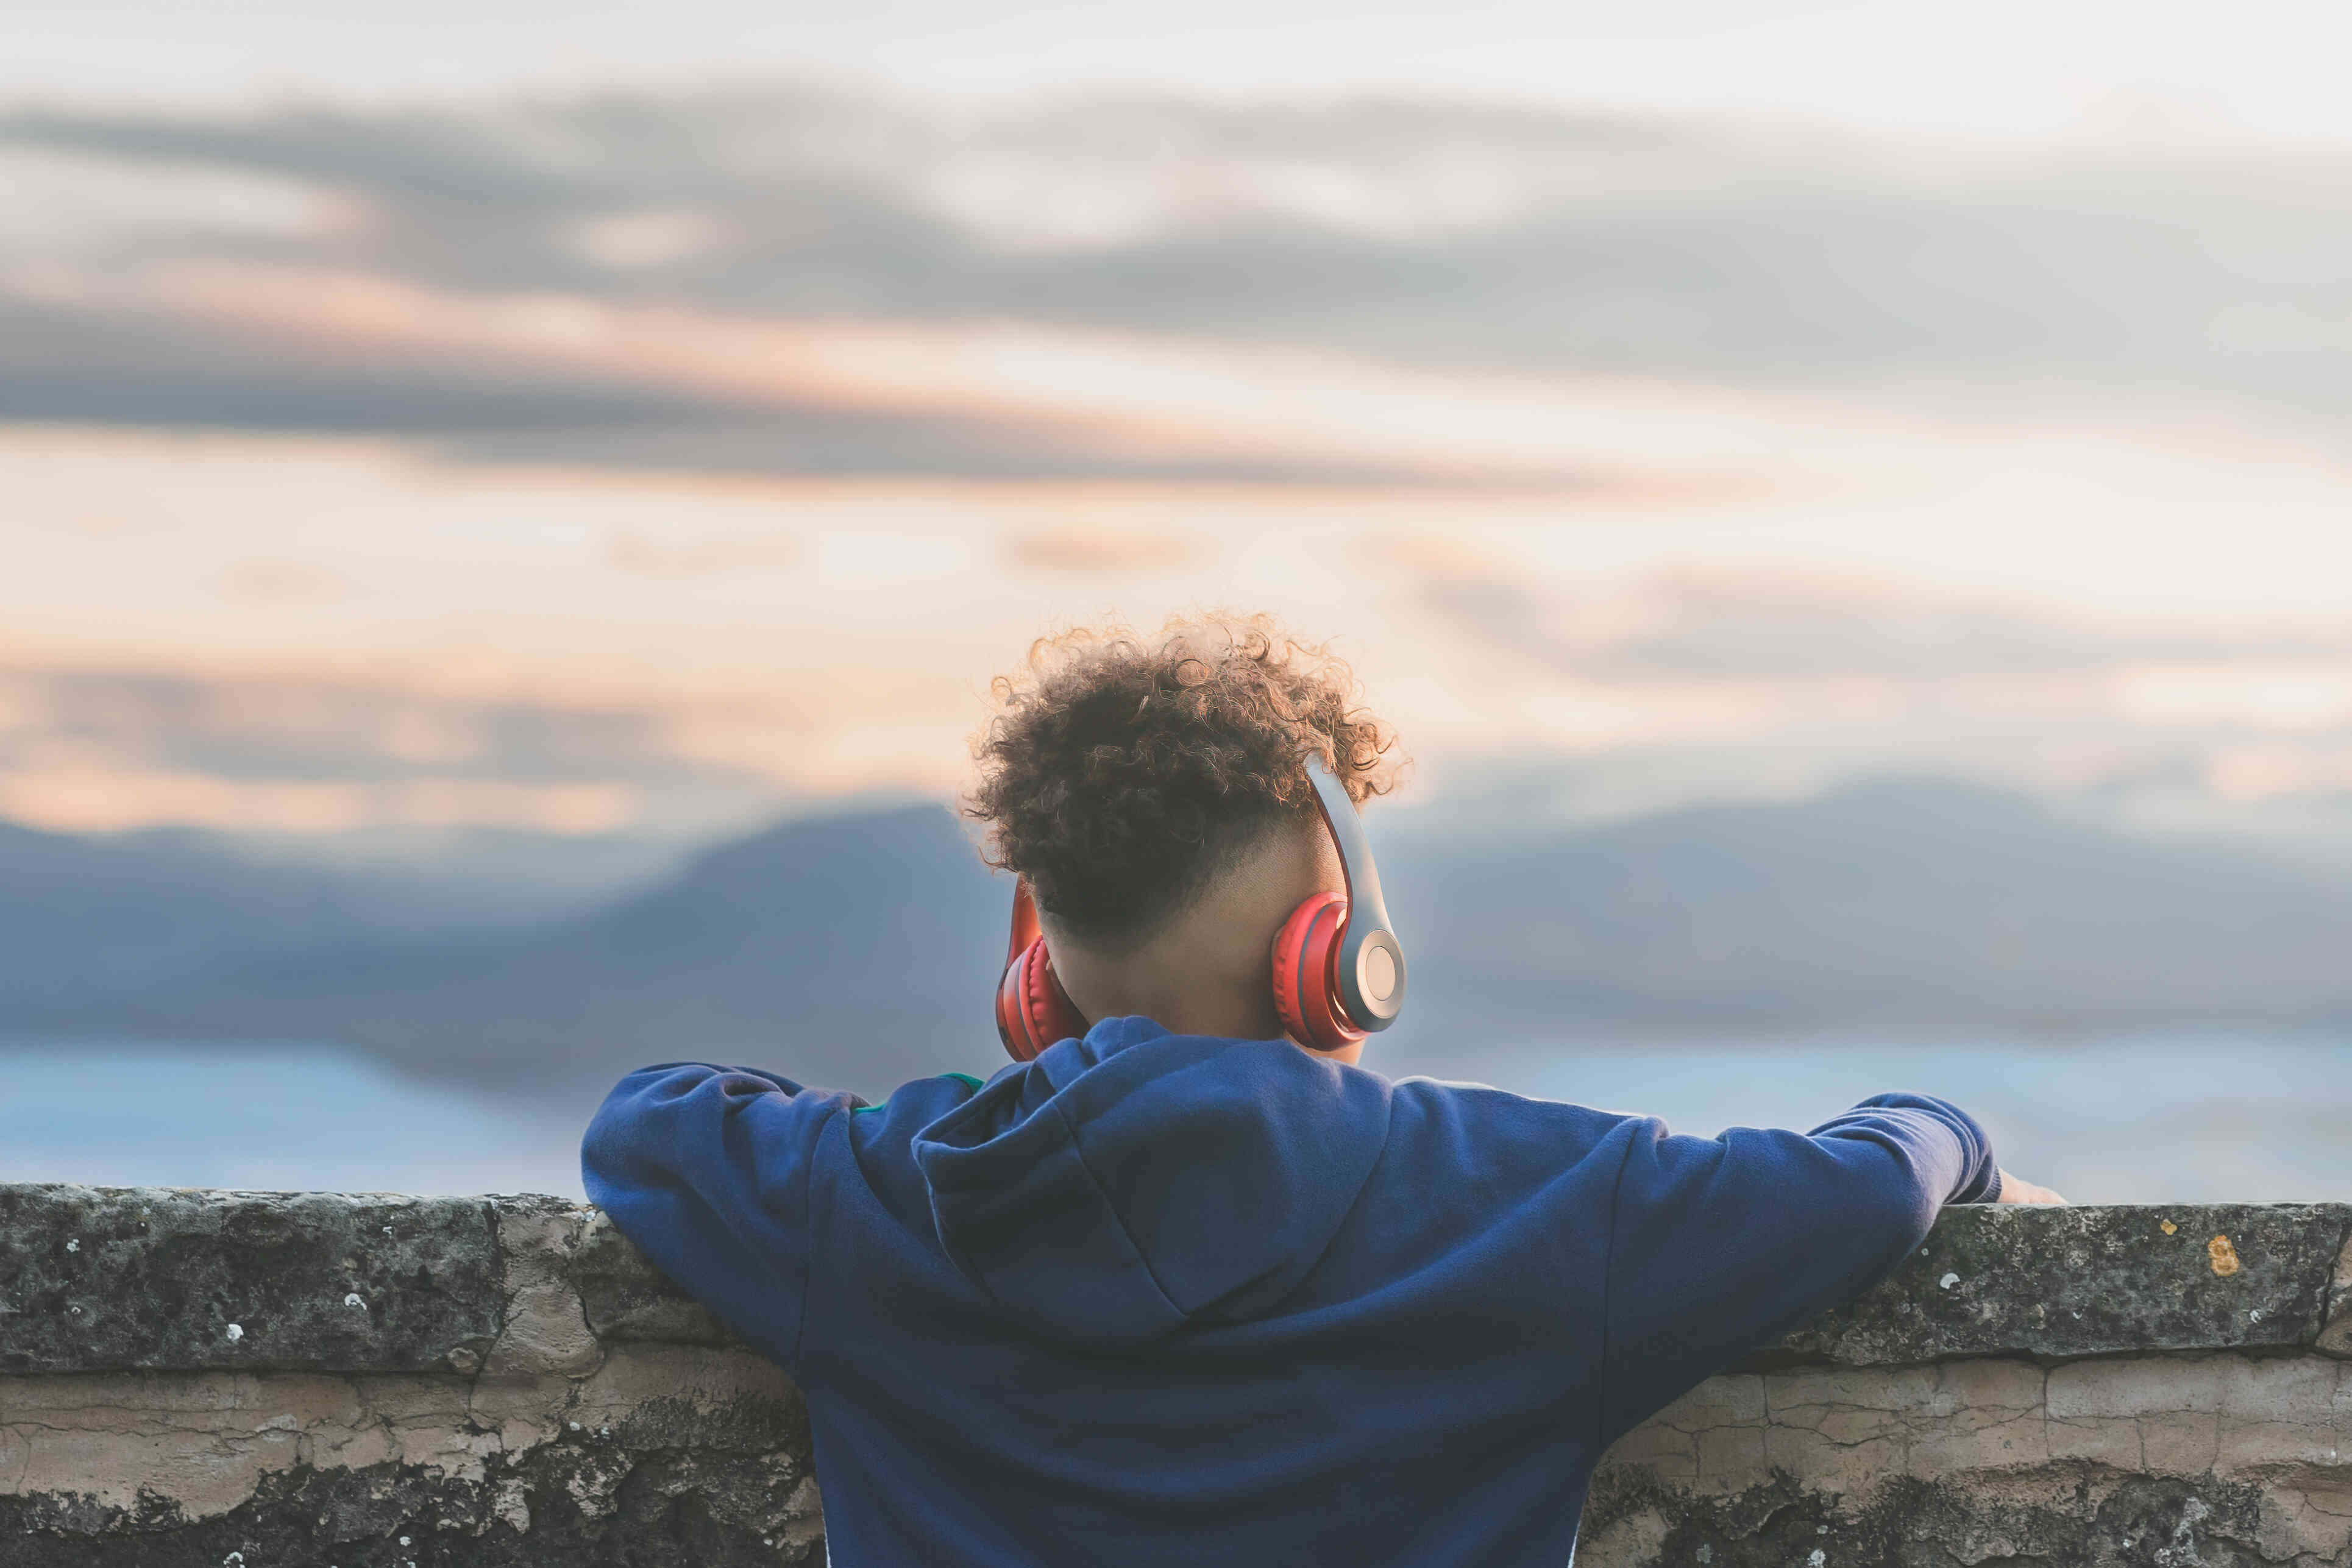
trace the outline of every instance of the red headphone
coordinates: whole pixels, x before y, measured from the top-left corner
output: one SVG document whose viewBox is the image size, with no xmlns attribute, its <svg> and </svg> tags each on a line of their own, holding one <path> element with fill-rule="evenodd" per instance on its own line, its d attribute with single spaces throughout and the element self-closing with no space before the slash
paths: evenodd
<svg viewBox="0 0 2352 1568">
<path fill-rule="evenodd" d="M 1304 763 L 1323 821 L 1340 854 L 1347 896 L 1320 892 L 1301 902 L 1273 937 L 1270 983 L 1284 1030 L 1299 1043 L 1318 1051 L 1338 1050 L 1390 1026 L 1402 1009 L 1406 975 L 1402 950 L 1391 927 L 1368 838 L 1345 789 L 1318 758 L 1310 757 Z M 1055 976 L 1026 882 L 1016 883 L 1007 962 L 994 997 L 997 1025 L 1005 1051 L 1017 1061 L 1030 1061 L 1053 1043 L 1084 1035 L 1088 1026 Z"/>
</svg>

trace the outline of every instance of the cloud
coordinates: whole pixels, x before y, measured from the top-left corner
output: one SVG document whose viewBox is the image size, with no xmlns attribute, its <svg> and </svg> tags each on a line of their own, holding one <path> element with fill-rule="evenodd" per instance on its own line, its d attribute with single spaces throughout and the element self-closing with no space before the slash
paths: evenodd
<svg viewBox="0 0 2352 1568">
<path fill-rule="evenodd" d="M 105 153 L 16 146 L 0 148 L 0 177 L 15 197 L 0 213 L 0 258 L 37 260 L 124 253 L 153 241 L 168 248 L 190 243 L 260 243 L 316 238 L 352 220 L 352 206 L 316 186 L 251 171 L 206 165 L 127 161 Z"/>
<path fill-rule="evenodd" d="M 0 300 L 0 417 L 123 424 L 382 434 L 426 438 L 455 456 L 763 474 L 923 474 L 1038 477 L 1101 475 L 1236 479 L 1410 480 L 1411 468 L 1372 457 L 1291 456 L 1214 440 L 1171 443 L 1149 431 L 1131 436 L 1089 417 L 1082 403 L 1062 411 L 942 403 L 916 385 L 893 407 L 850 388 L 799 376 L 793 343 L 747 363 L 740 349 L 764 323 L 662 316 L 642 323 L 635 337 L 667 339 L 664 351 L 637 355 L 625 341 L 608 352 L 583 340 L 555 341 L 533 326 L 505 334 L 485 317 L 566 313 L 563 298 L 408 295 L 414 310 L 397 323 L 334 307 L 338 286 L 382 294 L 373 279 L 246 268 L 158 280 L 177 310 L 153 299 L 37 303 Z M 598 306 L 587 305 L 587 337 L 599 338 Z"/>
<path fill-rule="evenodd" d="M 69 829 L 112 829 L 169 820 L 226 827 L 340 831 L 390 824 L 530 826 L 565 832 L 604 831 L 655 821 L 730 820 L 771 809 L 785 793 L 777 780 L 714 755 L 706 728 L 792 731 L 799 721 L 788 707 L 714 715 L 686 705 L 657 706 L 454 695 L 380 680 L 204 674 L 151 669 L 0 668 L 0 816 Z"/>
<path fill-rule="evenodd" d="M 1017 568 L 1081 578 L 1171 571 L 1188 564 L 1202 552 L 1199 542 L 1175 534 L 1071 526 L 1031 528 L 1014 534 L 1006 540 L 1006 557 Z"/>
<path fill-rule="evenodd" d="M 2308 444 L 2275 461 L 2249 437 L 2207 465 L 2157 462 L 2196 418 L 2135 432 L 2118 397 L 2174 389 L 2338 418 L 2352 413 L 2352 172 L 2336 154 L 1939 154 L 1713 121 L 1394 98 L 1210 100 L 1139 90 L 982 104 L 785 77 L 746 89 L 211 114 L 70 110 L 0 113 L 0 183 L 31 193 L 0 215 L 0 419 L 399 435 L 394 455 L 761 474 L 1271 481 L 1325 489 L 1043 486 L 786 486 L 716 523 L 691 486 L 606 514 L 593 502 L 625 486 L 569 473 L 538 502 L 356 469 L 304 482 L 257 458 L 225 488 L 180 496 L 198 445 L 137 437 L 163 455 L 128 476 L 47 479 L 20 548 L 68 562 L 20 594 L 17 622 L 52 657 L 121 657 L 113 669 L 1 672 L 0 811 L 55 823 L 713 822 L 780 798 L 958 765 L 961 687 L 905 698 L 912 654 L 856 693 L 705 703 L 691 673 L 715 648 L 788 685 L 803 646 L 833 681 L 890 638 L 828 643 L 812 605 L 919 640 L 1091 601 L 1246 593 L 1377 618 L 1393 590 L 1415 657 L 1464 680 L 1451 719 L 1433 674 L 1431 731 L 1654 759 L 1727 757 L 1727 772 L 1911 758 L 2086 779 L 2180 756 L 2222 769 L 2229 797 L 2338 779 L 2352 647 L 2330 637 L 2125 624 L 2139 565 L 2158 559 L 2176 606 L 2310 556 L 2339 497 Z M 589 679 L 665 645 L 686 674 L 658 703 L 448 694 L 429 643 L 444 623 Z M 152 599 L 118 631 L 89 630 L 124 580 L 119 562 L 60 539 L 116 513 L 170 536 L 208 609 L 185 623 Z M 546 578 L 539 554 L 481 549 L 459 595 L 382 566 L 456 549 L 467 522 L 561 512 L 594 570 Z M 1512 565 L 1444 555 L 1358 580 L 1317 530 L 1361 539 L 1448 516 Z M 157 670 L 158 646 L 278 662 L 386 616 L 338 656 L 380 662 L 384 680 Z M 1998 391 L 2000 420 L 1867 419 L 1874 403 Z M 1987 585 L 1966 593 L 1835 575 L 1835 561 L 1881 559 Z M 356 517 L 334 538 L 223 526 L 244 508 Z M 2034 398 L 2094 404 L 2098 430 L 2036 444 Z M 917 570 L 972 591 L 906 612 L 894 582 Z M 1662 563 L 1761 558 L 1786 569 L 1695 574 Z M 1880 486 L 1949 502 L 1872 513 Z M 1546 586 L 1568 561 L 1612 588 Z"/>
<path fill-rule="evenodd" d="M 1451 541 L 1423 540 L 1398 549 L 1433 646 L 1452 645 L 1456 689 L 1494 695 L 1492 706 L 1532 716 L 1520 740 L 1475 761 L 1442 756 L 1432 771 L 1451 808 L 1500 820 L 1633 815 L 1680 801 L 1805 796 L 1844 778 L 1892 771 L 1969 777 L 2053 793 L 2099 819 L 2195 834 L 2249 834 L 2306 853 L 2345 854 L 2352 799 L 2352 636 L 2315 621 L 2293 630 L 2260 618 L 2146 620 L 2095 613 L 2066 601 L 1813 567 L 1667 567 L 1628 577 L 1564 581 L 1517 561 L 1484 559 Z"/>
<path fill-rule="evenodd" d="M 116 423 L 479 435 L 491 440 L 505 433 L 644 431 L 718 423 L 729 412 L 708 400 L 615 377 L 545 373 L 526 363 L 477 355 L 470 361 L 372 346 L 365 353 L 342 350 L 330 338 L 301 339 L 186 313 L 76 304 L 42 304 L 0 300 L 0 416 Z"/>
<path fill-rule="evenodd" d="M 2304 633 L 2216 632 L 2108 624 L 2027 601 L 1853 576 L 1762 570 L 1668 570 L 1590 595 L 1548 589 L 1519 570 L 1436 549 L 1405 551 L 1419 574 L 1419 603 L 1453 632 L 1538 671 L 1592 681 L 1635 684 L 1734 683 L 1758 685 L 1861 681 L 1911 685 L 1959 681 L 2113 681 L 2106 695 L 2122 704 L 2151 708 L 2195 674 L 2202 680 L 2178 710 L 2201 720 L 2238 716 L 2249 674 L 2352 663 L 2352 639 Z"/>
<path fill-rule="evenodd" d="M 10 721 L 0 732 L 0 758 L 15 763 L 63 748 L 170 767 L 194 767 L 226 776 L 310 779 L 402 778 L 499 779 L 535 782 L 605 780 L 659 785 L 685 773 L 667 738 L 674 716 L 660 709 L 448 695 L 385 682 L 265 675 L 214 675 L 159 671 L 37 667 L 0 671 Z"/>
<path fill-rule="evenodd" d="M 428 432 L 478 452 L 767 469 L 1285 474 L 1267 455 L 1126 451 L 1082 421 L 831 403 L 682 385 L 650 363 L 588 365 L 547 346 L 389 345 L 350 324 L 315 320 L 300 333 L 170 292 L 193 269 L 275 290 L 299 276 L 354 277 L 444 300 L 529 298 L 739 323 L 1002 322 L 1528 370 L 1552 376 L 1600 368 L 1745 382 L 1829 382 L 1913 396 L 1922 384 L 2168 388 L 2253 396 L 2332 417 L 2352 413 L 2341 344 L 2352 340 L 2352 182 L 2327 158 L 1949 160 L 1706 122 L 1394 98 L 1215 102 L 1140 91 L 974 109 L 826 78 L 782 78 L 761 89 L 401 110 L 304 108 L 236 117 L 52 110 L 0 116 L 4 155 L 102 173 L 84 216 L 0 229 L 6 405 L 15 416 Z"/>
<path fill-rule="evenodd" d="M 1901 589 L 1864 580 L 1825 581 L 1762 574 L 1679 574 L 1656 583 L 1648 597 L 1657 624 L 1612 641 L 1588 662 L 1596 672 L 1654 677 L 1829 679 L 1856 676 L 1918 680 L 1986 676 L 2045 677 L 2104 674 L 2150 664 L 2207 664 L 2352 657 L 2352 643 L 2294 636 L 2216 636 L 2099 626 L 2059 612 L 1981 595 Z"/>
</svg>

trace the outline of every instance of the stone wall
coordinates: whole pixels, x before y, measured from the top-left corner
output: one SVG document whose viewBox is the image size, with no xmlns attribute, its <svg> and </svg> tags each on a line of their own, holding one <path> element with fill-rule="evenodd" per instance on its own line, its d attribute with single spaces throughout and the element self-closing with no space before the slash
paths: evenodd
<svg viewBox="0 0 2352 1568">
<path fill-rule="evenodd" d="M 666 1284 L 596 1212 L 542 1197 L 465 1199 L 0 1185 L 0 1565 L 401 1568 L 451 1564 L 791 1564 L 823 1561 L 806 1412 L 789 1381 Z M 1597 1480 L 1580 1564 L 1972 1564 L 2013 1556 L 2047 1563 L 2352 1563 L 2352 1207 L 2276 1206 L 1951 1210 L 1922 1249 L 1880 1289 L 1698 1391 L 1622 1442 Z"/>
<path fill-rule="evenodd" d="M 1619 1443 L 1597 1481 L 1579 1561 L 1584 1568 L 1636 1564 L 1969 1564 L 2015 1557 L 2049 1564 L 2352 1563 L 2352 1208 L 2339 1204 L 1948 1210 L 1926 1247 L 1878 1290 L 1801 1333 L 1748 1368 L 1713 1379 Z"/>
</svg>

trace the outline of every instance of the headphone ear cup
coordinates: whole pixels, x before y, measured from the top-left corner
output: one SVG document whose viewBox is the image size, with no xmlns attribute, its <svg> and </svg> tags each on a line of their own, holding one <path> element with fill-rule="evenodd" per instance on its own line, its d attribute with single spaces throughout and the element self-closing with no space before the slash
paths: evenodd
<svg viewBox="0 0 2352 1568">
<path fill-rule="evenodd" d="M 1009 1056 L 1016 1061 L 1028 1061 L 1061 1040 L 1083 1036 L 1089 1027 L 1055 977 L 1042 936 L 1031 943 L 1005 969 L 997 989 L 995 1011 L 1000 1038 Z"/>
<path fill-rule="evenodd" d="M 1272 988 L 1277 1014 L 1286 1032 L 1299 1043 L 1318 1051 L 1335 1051 L 1366 1038 L 1340 1009 L 1334 983 L 1336 956 L 1349 908 L 1346 897 L 1328 892 L 1310 896 L 1297 907 L 1275 936 L 1271 955 Z"/>
<path fill-rule="evenodd" d="M 1001 1042 L 1008 1056 L 1017 1062 L 1032 1060 L 1039 1049 L 1028 1030 L 1024 998 L 1025 992 L 1028 953 L 1025 949 L 1008 963 L 1002 975 L 994 998 L 994 1014 Z"/>
</svg>

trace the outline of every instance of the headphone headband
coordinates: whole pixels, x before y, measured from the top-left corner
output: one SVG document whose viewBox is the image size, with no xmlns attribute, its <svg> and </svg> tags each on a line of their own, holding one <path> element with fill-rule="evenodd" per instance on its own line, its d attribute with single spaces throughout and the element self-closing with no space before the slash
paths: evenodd
<svg viewBox="0 0 2352 1568">
<path fill-rule="evenodd" d="M 1310 754 L 1304 764 L 1323 820 L 1340 858 L 1349 900 L 1346 928 L 1335 961 L 1333 980 L 1346 1012 L 1358 1027 L 1370 1033 L 1387 1029 L 1399 1015 L 1405 992 L 1406 972 L 1402 950 L 1391 929 L 1377 869 L 1361 821 L 1344 787 L 1318 757 Z"/>
</svg>

